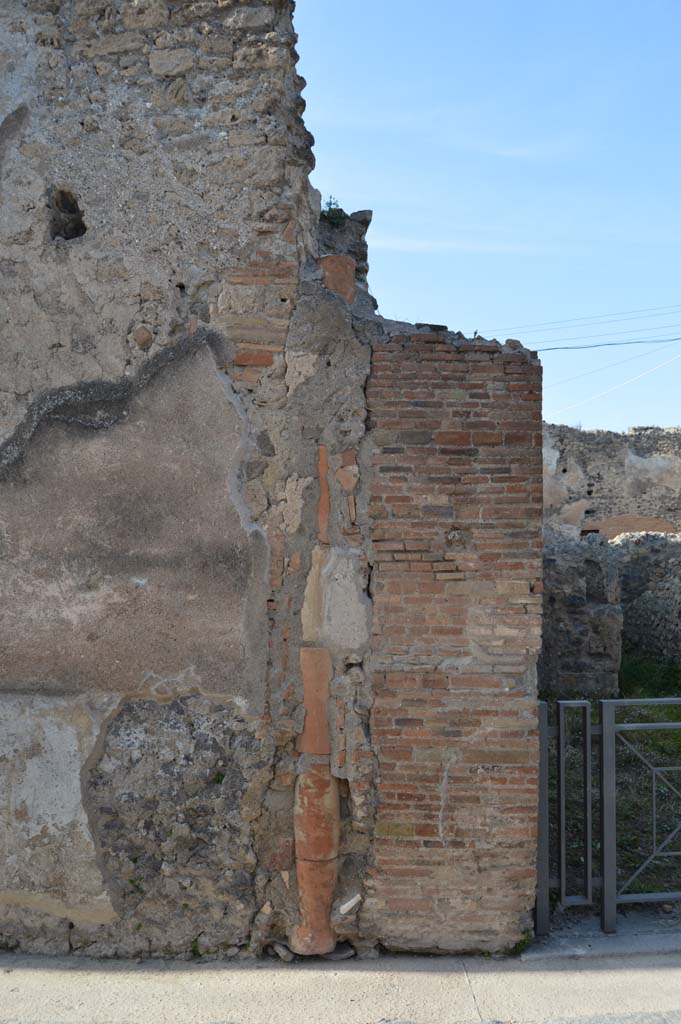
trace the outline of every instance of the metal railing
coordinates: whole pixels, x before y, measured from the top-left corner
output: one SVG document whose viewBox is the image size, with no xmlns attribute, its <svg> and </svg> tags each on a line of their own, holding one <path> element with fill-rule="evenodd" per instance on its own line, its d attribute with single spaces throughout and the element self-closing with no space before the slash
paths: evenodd
<svg viewBox="0 0 681 1024">
<path fill-rule="evenodd" d="M 681 891 L 632 891 L 631 887 L 655 861 L 681 858 L 681 850 L 670 846 L 681 833 L 681 820 L 663 836 L 659 827 L 657 787 L 661 784 L 681 800 L 681 777 L 672 781 L 669 776 L 681 771 L 681 765 L 656 765 L 649 755 L 636 747 L 626 734 L 681 729 L 681 720 L 618 722 L 618 710 L 635 708 L 649 710 L 681 706 L 681 698 L 662 698 L 651 700 L 599 700 L 599 724 L 592 724 L 592 704 L 589 700 L 556 701 L 556 725 L 550 725 L 548 704 L 541 702 L 539 709 L 540 758 L 536 922 L 536 933 L 543 936 L 550 931 L 551 891 L 556 889 L 561 907 L 593 906 L 595 889 L 600 890 L 601 926 L 605 933 L 616 932 L 618 905 L 634 903 L 681 900 Z M 652 775 L 652 849 L 625 881 L 618 881 L 617 812 L 617 754 L 619 747 L 625 747 Z M 568 718 L 576 712 L 581 720 L 580 743 L 581 769 L 580 773 L 582 853 L 583 866 L 581 891 L 570 892 L 568 867 L 567 816 L 568 797 L 572 795 L 573 781 L 567 772 Z M 599 748 L 600 877 L 593 877 L 593 820 L 592 751 L 595 741 Z M 555 817 L 551 817 L 551 743 L 555 741 Z M 552 832 L 556 835 L 557 877 L 551 877 Z"/>
</svg>

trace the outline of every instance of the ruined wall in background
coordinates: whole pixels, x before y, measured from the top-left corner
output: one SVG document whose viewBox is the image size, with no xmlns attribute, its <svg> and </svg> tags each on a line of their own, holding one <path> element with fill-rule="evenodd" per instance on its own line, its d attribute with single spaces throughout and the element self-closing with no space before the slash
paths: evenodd
<svg viewBox="0 0 681 1024">
<path fill-rule="evenodd" d="M 584 431 L 564 426 L 545 425 L 544 440 L 545 520 L 554 527 L 570 527 L 577 530 L 596 530 L 611 538 L 623 532 L 674 532 L 681 528 L 681 430 L 649 427 L 633 428 L 625 434 L 603 431 Z"/>
<path fill-rule="evenodd" d="M 628 649 L 646 654 L 661 661 L 671 661 L 681 666 L 681 534 L 623 534 L 611 543 L 611 553 L 621 579 L 623 615 L 623 639 Z"/>
<path fill-rule="evenodd" d="M 542 696 L 556 696 L 560 698 L 591 696 L 602 698 L 617 696 L 621 658 L 623 618 L 619 570 L 606 538 L 591 534 L 581 537 L 575 537 L 547 527 L 544 534 L 544 609 L 542 639 L 542 653 L 538 664 L 539 688 Z"/>
<path fill-rule="evenodd" d="M 633 428 L 625 434 L 602 431 L 584 431 L 563 426 L 544 425 L 545 569 L 544 613 L 545 625 L 539 670 L 541 691 L 558 696 L 591 695 L 604 697 L 617 695 L 622 646 L 663 659 L 681 655 L 677 610 L 680 574 L 675 544 L 681 525 L 681 429 Z"/>
<path fill-rule="evenodd" d="M 249 956 L 278 941 L 302 953 L 323 952 L 345 938 L 361 951 L 378 943 L 401 948 L 457 949 L 508 947 L 522 935 L 531 902 L 535 763 L 533 667 L 537 655 L 538 365 L 524 350 L 420 331 L 378 319 L 367 285 L 366 212 L 319 221 L 319 198 L 308 184 L 312 140 L 304 129 L 290 0 L 7 0 L 0 12 L 0 205 L 0 260 L 3 315 L 0 342 L 0 757 L 0 948 L 94 955 Z M 402 787 L 391 729 L 414 754 Z M 426 424 L 434 374 L 448 385 L 436 401 L 437 427 Z M 420 927 L 405 890 L 423 875 Z M 485 894 L 480 912 L 470 910 L 473 873 Z M 366 387 L 375 356 L 373 420 L 368 421 Z M 404 576 L 404 599 L 390 588 L 395 571 Z M 394 824 L 394 800 L 411 809 Z M 402 821 L 415 829 L 403 844 Z M 397 352 L 397 374 L 385 371 Z"/>
</svg>

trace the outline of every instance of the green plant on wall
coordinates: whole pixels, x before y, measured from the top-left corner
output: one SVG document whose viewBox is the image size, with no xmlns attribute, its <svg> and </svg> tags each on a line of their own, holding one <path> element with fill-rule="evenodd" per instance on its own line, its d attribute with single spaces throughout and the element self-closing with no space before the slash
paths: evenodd
<svg viewBox="0 0 681 1024">
<path fill-rule="evenodd" d="M 322 209 L 322 217 L 332 224 L 337 225 L 341 223 L 347 219 L 347 215 L 338 202 L 333 196 L 329 196 Z"/>
</svg>

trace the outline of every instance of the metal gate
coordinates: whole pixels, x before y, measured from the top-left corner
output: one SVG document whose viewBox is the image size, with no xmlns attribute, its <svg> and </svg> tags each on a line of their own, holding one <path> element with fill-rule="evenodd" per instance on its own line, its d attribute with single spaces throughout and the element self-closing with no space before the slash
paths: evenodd
<svg viewBox="0 0 681 1024">
<path fill-rule="evenodd" d="M 545 936 L 550 930 L 552 890 L 561 906 L 593 906 L 596 892 L 600 903 L 602 931 L 615 933 L 618 905 L 681 900 L 681 848 L 681 697 L 650 700 L 557 701 L 551 723 L 548 703 L 539 704 L 540 750 L 536 933 Z M 630 831 L 618 841 L 618 798 L 622 822 Z"/>
</svg>

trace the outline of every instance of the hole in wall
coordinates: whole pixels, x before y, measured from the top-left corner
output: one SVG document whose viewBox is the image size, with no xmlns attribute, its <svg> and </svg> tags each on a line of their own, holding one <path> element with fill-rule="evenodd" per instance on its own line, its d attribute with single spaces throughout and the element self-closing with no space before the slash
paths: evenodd
<svg viewBox="0 0 681 1024">
<path fill-rule="evenodd" d="M 71 240 L 83 236 L 87 230 L 82 211 L 74 193 L 68 190 L 59 188 L 52 188 L 48 194 L 48 208 L 50 212 L 50 233 L 52 239 L 60 238 Z"/>
</svg>

